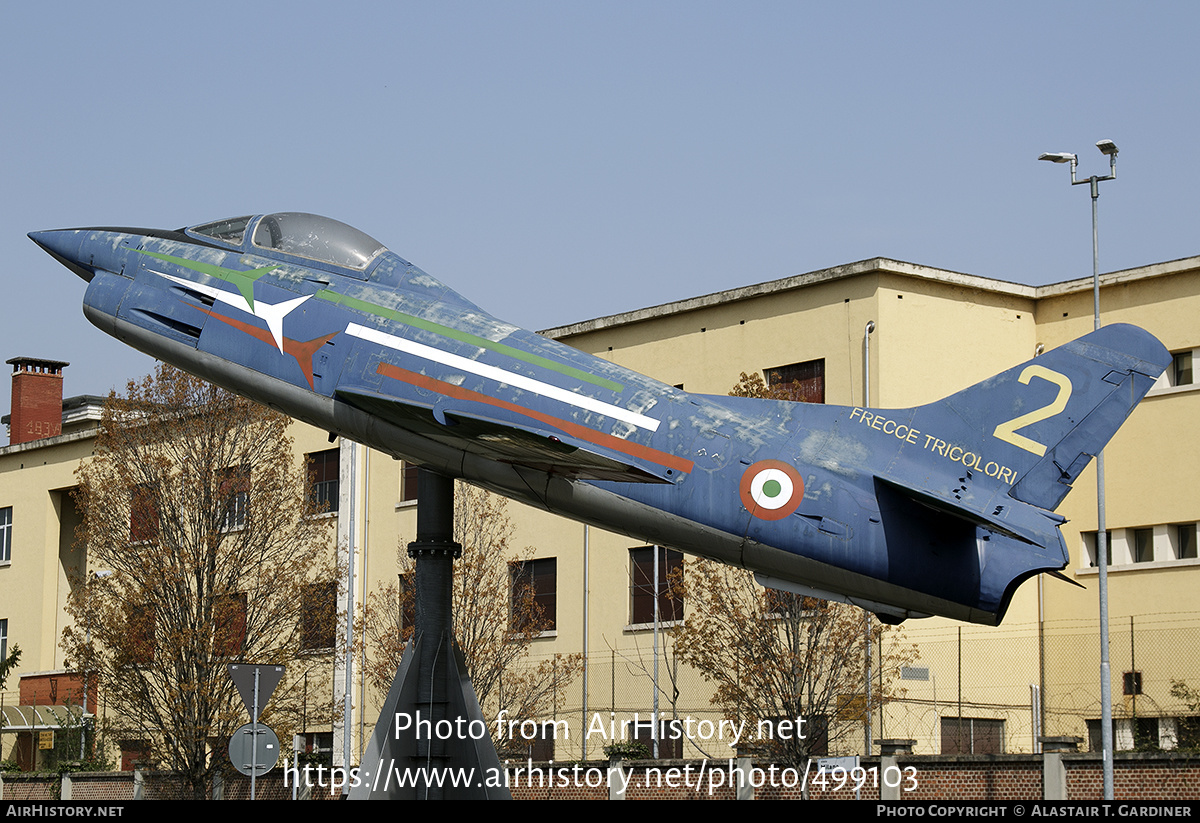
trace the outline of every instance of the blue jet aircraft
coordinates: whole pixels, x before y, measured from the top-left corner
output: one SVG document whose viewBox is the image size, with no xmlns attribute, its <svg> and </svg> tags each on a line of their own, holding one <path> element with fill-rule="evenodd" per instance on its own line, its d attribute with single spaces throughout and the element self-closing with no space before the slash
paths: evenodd
<svg viewBox="0 0 1200 823">
<path fill-rule="evenodd" d="M 999 624 L 1019 583 L 1038 573 L 1064 569 L 1069 557 L 1054 509 L 1172 359 L 1157 339 L 1135 326 L 1110 325 L 931 405 L 885 410 L 692 394 L 496 319 L 367 235 L 338 221 L 299 212 L 234 218 L 170 231 L 127 228 L 85 228 L 31 233 L 32 240 L 87 282 L 84 313 L 97 327 L 143 352 L 319 427 L 436 471 L 579 521 L 752 570 L 765 586 L 858 604 L 890 622 L 933 614 L 984 624 Z"/>
</svg>

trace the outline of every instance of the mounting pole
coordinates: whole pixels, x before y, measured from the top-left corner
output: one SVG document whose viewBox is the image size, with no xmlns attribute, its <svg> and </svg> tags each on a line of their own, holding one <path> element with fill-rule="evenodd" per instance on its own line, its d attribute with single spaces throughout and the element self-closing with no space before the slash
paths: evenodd
<svg viewBox="0 0 1200 823">
<path fill-rule="evenodd" d="M 407 546 L 416 568 L 415 631 L 406 649 L 359 769 L 360 784 L 349 792 L 349 799 L 512 799 L 506 788 L 485 785 L 488 778 L 501 774 L 499 760 L 453 635 L 453 561 L 461 555 L 461 546 L 453 540 L 454 506 L 454 480 L 422 468 L 418 472 L 417 539 Z M 481 785 L 453 786 L 446 769 L 474 769 Z M 403 774 L 405 768 L 422 777 L 435 773 L 444 779 L 397 787 L 395 770 Z M 455 729 L 450 735 L 436 733 L 440 727 Z"/>
<path fill-rule="evenodd" d="M 453 480 L 420 468 L 418 475 L 417 539 L 408 545 L 408 555 L 415 560 L 416 591 L 414 636 L 416 640 L 418 691 L 417 706 L 423 720 L 428 719 L 434 729 L 440 721 L 450 720 L 449 687 L 453 671 L 453 623 L 452 610 L 453 560 L 461 556 L 461 546 L 453 540 L 454 495 Z M 423 740 L 418 736 L 416 756 L 419 764 L 438 769 L 449 765 L 448 745 L 454 740 Z M 427 799 L 444 799 L 441 783 L 435 786 L 421 785 L 417 796 Z"/>
</svg>

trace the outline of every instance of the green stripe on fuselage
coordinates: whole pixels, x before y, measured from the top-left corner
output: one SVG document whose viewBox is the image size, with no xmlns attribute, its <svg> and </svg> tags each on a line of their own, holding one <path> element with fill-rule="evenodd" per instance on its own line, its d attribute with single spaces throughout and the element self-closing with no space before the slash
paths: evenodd
<svg viewBox="0 0 1200 823">
<path fill-rule="evenodd" d="M 252 312 L 254 307 L 253 292 L 253 283 L 266 273 L 278 267 L 273 265 L 251 270 L 237 270 L 170 255 L 137 249 L 140 253 L 196 271 L 229 283 L 235 287 L 246 300 Z"/>
<path fill-rule="evenodd" d="M 624 387 L 620 384 L 584 371 L 514 347 L 413 316 L 328 290 L 322 290 L 316 293 L 317 298 L 401 323 L 499 353 L 617 392 L 622 392 Z"/>
</svg>

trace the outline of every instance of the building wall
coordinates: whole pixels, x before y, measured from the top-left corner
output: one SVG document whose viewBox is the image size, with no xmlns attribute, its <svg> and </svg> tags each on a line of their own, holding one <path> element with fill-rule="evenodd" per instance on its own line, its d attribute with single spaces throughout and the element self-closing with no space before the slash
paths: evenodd
<svg viewBox="0 0 1200 823">
<path fill-rule="evenodd" d="M 8 646 L 19 645 L 23 653 L 22 671 L 54 670 L 63 668 L 63 656 L 57 642 L 65 625 L 64 603 L 81 570 L 81 555 L 73 546 L 74 528 L 78 523 L 68 491 L 75 486 L 74 470 L 81 458 L 90 452 L 90 440 L 66 435 L 34 443 L 0 449 L 0 506 L 13 508 L 11 556 L 8 564 L 0 564 L 0 619 L 8 619 Z"/>
<path fill-rule="evenodd" d="M 1169 693 L 1174 678 L 1200 685 L 1200 611 L 1192 594 L 1200 584 L 1200 560 L 1173 558 L 1171 526 L 1200 522 L 1200 474 L 1194 429 L 1200 414 L 1200 385 L 1167 388 L 1165 378 L 1152 390 L 1105 450 L 1106 519 L 1113 551 L 1109 577 L 1110 650 L 1115 718 L 1185 715 L 1192 713 Z M 1070 520 L 1062 529 L 1073 556 L 1066 573 L 1085 586 L 1086 590 L 1047 580 L 1048 649 L 1073 651 L 1048 655 L 1049 697 L 1065 717 L 1059 726 L 1071 733 L 1087 736 L 1079 717 L 1098 718 L 1099 645 L 1097 623 L 1098 576 L 1081 535 L 1097 529 L 1095 464 L 1079 478 L 1060 510 Z M 1200 329 L 1194 321 L 1200 306 L 1200 275 L 1195 258 L 1102 277 L 1101 308 L 1104 323 L 1128 322 L 1147 328 L 1173 353 L 1200 346 Z M 1051 347 L 1092 329 L 1093 296 L 1090 279 L 1049 288 L 1038 309 L 1040 339 Z M 1133 563 L 1133 529 L 1154 529 L 1154 561 Z M 1123 673 L 1141 671 L 1143 695 L 1123 695 Z"/>
<path fill-rule="evenodd" d="M 1050 349 L 1092 330 L 1092 296 L 1090 279 L 1036 289 L 886 261 L 871 261 L 867 269 L 852 267 L 781 281 L 779 291 L 745 296 L 744 289 L 550 331 L 561 340 L 691 390 L 725 393 L 740 373 L 820 357 L 826 360 L 826 403 L 862 403 L 863 326 L 875 320 L 870 342 L 871 406 L 894 408 L 932 402 L 1032 357 L 1039 346 Z M 1001 628 L 965 626 L 939 618 L 907 622 L 903 631 L 923 653 L 916 666 L 929 669 L 928 680 L 905 681 L 906 700 L 891 706 L 878 733 L 918 739 L 918 751 L 939 751 L 937 718 L 958 716 L 1005 719 L 1005 751 L 1031 751 L 1036 733 L 1088 735 L 1083 720 L 1099 716 L 1096 574 L 1082 554 L 1082 533 L 1096 529 L 1095 471 L 1089 468 L 1059 510 L 1071 520 L 1062 530 L 1073 557 L 1066 574 L 1087 586 L 1086 591 L 1049 577 L 1021 586 Z M 1139 715 L 1187 713 L 1169 693 L 1171 678 L 1200 681 L 1196 654 L 1195 560 L 1160 560 L 1170 549 L 1167 525 L 1200 521 L 1195 497 L 1197 454 L 1188 433 L 1197 418 L 1193 388 L 1153 390 L 1106 450 L 1108 522 L 1120 557 L 1128 556 L 1126 528 L 1154 527 L 1156 562 L 1116 567 L 1110 593 L 1114 635 L 1112 656 L 1118 717 L 1135 713 L 1134 698 L 1121 695 L 1121 675 L 1134 664 L 1145 674 Z M 1104 276 L 1102 307 L 1106 323 L 1131 322 L 1151 330 L 1172 352 L 1197 347 L 1196 315 L 1200 289 L 1199 261 L 1192 259 Z"/>
</svg>

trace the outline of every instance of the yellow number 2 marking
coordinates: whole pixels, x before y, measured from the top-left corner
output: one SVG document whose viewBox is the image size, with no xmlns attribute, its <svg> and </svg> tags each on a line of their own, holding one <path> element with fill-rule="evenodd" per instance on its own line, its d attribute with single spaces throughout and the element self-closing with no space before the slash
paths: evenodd
<svg viewBox="0 0 1200 823">
<path fill-rule="evenodd" d="M 1058 386 L 1058 394 L 1051 403 L 998 425 L 993 433 L 996 438 L 1009 443 L 1040 457 L 1045 455 L 1047 446 L 1015 432 L 1016 430 L 1057 415 L 1065 409 L 1072 392 L 1072 384 L 1067 376 L 1035 364 L 1025 368 L 1018 378 L 1020 383 L 1028 385 L 1032 378 L 1039 377 Z"/>
</svg>

